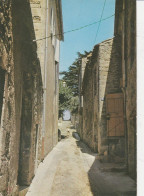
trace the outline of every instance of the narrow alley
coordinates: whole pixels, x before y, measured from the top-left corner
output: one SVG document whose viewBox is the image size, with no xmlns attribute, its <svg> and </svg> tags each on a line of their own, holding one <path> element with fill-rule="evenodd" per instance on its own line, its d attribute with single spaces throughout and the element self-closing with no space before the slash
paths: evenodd
<svg viewBox="0 0 144 196">
<path fill-rule="evenodd" d="M 136 196 L 138 180 L 137 135 L 137 72 L 137 33 L 136 26 L 137 0 L 55 0 L 0 0 L 0 196 Z M 141 181 L 143 187 L 143 177 Z M 143 150 L 143 141 L 141 137 Z M 137 196 L 144 196 L 143 194 Z"/>
<path fill-rule="evenodd" d="M 30 187 L 26 196 L 89 196 L 112 196 L 127 195 L 132 196 L 136 194 L 135 182 L 131 178 L 126 175 L 126 172 L 122 171 L 124 169 L 121 165 L 117 164 L 113 164 L 113 168 L 111 168 L 112 165 L 107 163 L 101 164 L 97 158 L 97 154 L 91 152 L 91 151 L 83 142 L 79 141 L 79 137 L 73 128 L 70 121 L 63 121 L 61 124 L 62 135 L 62 139 L 56 146 L 48 155 L 40 165 Z"/>
</svg>

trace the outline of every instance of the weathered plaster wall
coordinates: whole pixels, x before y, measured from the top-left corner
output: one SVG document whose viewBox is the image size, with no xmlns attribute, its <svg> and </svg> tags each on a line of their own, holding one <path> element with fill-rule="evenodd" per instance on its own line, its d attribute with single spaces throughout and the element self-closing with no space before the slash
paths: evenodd
<svg viewBox="0 0 144 196">
<path fill-rule="evenodd" d="M 35 34 L 35 39 L 33 40 L 38 40 L 40 41 L 36 41 L 37 49 L 37 55 L 39 59 L 40 63 L 43 84 L 44 84 L 45 70 L 45 64 L 46 42 L 46 38 L 45 40 L 46 34 L 46 26 L 47 14 L 46 14 L 48 10 L 46 10 L 46 1 L 44 0 L 39 1 L 37 0 L 30 0 L 31 13 L 32 13 L 33 26 Z M 48 29 L 48 24 L 47 27 Z M 39 40 L 40 39 L 42 40 Z"/>
<path fill-rule="evenodd" d="M 45 120 L 45 143 L 44 147 L 45 151 L 44 153 L 46 156 L 48 152 L 55 146 L 58 141 L 58 78 L 59 66 L 59 62 L 56 62 L 55 56 L 56 48 L 57 36 L 53 36 L 58 33 L 58 23 L 56 15 L 56 11 L 55 2 L 50 0 L 48 5 L 50 12 L 49 10 L 48 17 L 48 26 L 51 26 L 52 22 L 53 23 L 52 27 L 48 29 L 48 35 L 52 35 L 51 36 L 47 41 L 48 45 L 48 59 L 46 71 L 47 76 L 46 79 L 46 91 L 45 89 L 46 96 L 46 100 L 45 105 L 46 109 Z"/>
<path fill-rule="evenodd" d="M 36 41 L 37 45 L 37 52 L 40 63 L 41 71 L 42 75 L 43 89 L 44 94 L 43 95 L 43 113 L 42 136 L 43 140 L 42 145 L 42 157 L 46 156 L 56 144 L 58 140 L 57 126 L 58 122 L 58 83 L 59 61 L 59 51 L 60 47 L 58 37 L 54 34 L 59 34 L 58 27 L 59 22 L 57 17 L 57 13 L 55 1 L 36 1 L 32 0 L 34 1 L 30 1 L 34 26 L 35 36 Z"/>
</svg>

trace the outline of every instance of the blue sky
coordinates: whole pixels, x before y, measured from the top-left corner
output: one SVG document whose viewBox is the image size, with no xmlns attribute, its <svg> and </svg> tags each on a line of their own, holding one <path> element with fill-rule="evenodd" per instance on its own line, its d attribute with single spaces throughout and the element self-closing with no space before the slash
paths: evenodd
<svg viewBox="0 0 144 196">
<path fill-rule="evenodd" d="M 92 50 L 95 44 L 107 39 L 113 37 L 114 25 L 114 16 L 102 22 L 101 23 L 98 34 L 97 39 L 95 40 L 98 27 L 98 23 L 81 30 L 65 34 L 64 35 L 64 42 L 61 42 L 60 61 L 60 71 L 63 71 L 68 69 L 68 68 L 73 62 L 77 57 L 77 52 L 79 52 L 83 53 L 85 50 L 88 51 Z M 65 32 L 100 20 L 103 7 L 104 3 L 105 0 L 62 0 L 63 21 L 64 31 Z M 102 19 L 110 16 L 114 14 L 115 10 L 115 0 L 107 0 L 105 6 Z"/>
</svg>

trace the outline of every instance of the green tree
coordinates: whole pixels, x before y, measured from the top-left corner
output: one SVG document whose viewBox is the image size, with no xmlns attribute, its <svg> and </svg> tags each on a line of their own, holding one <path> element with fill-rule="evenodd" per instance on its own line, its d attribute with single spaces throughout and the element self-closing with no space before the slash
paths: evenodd
<svg viewBox="0 0 144 196">
<path fill-rule="evenodd" d="M 59 80 L 59 117 L 62 117 L 63 112 L 66 110 L 70 110 L 70 105 L 72 96 L 72 92 L 70 88 L 65 84 L 63 80 Z"/>
<path fill-rule="evenodd" d="M 78 52 L 77 55 L 78 56 L 76 60 L 73 63 L 68 69 L 68 71 L 64 71 L 60 73 L 63 77 L 61 81 L 60 80 L 59 93 L 59 115 L 62 116 L 63 111 L 68 109 L 69 110 L 74 114 L 75 112 L 75 115 L 78 111 L 78 106 L 79 102 L 78 95 L 78 76 L 80 65 L 81 67 L 82 58 L 88 55 L 89 53 L 85 51 L 84 54 L 82 54 Z M 66 84 L 66 86 L 64 88 L 63 83 L 64 81 Z"/>
<path fill-rule="evenodd" d="M 73 63 L 70 67 L 69 65 L 68 71 L 61 72 L 60 74 L 64 76 L 63 77 L 62 79 L 66 82 L 67 85 L 71 90 L 73 94 L 73 96 L 78 96 L 78 74 L 80 66 L 81 66 L 82 58 L 88 55 L 89 53 L 85 51 L 85 52 L 86 53 L 82 54 L 78 52 L 77 54 L 78 56 L 77 58 Z"/>
<path fill-rule="evenodd" d="M 78 112 L 79 99 L 78 96 L 74 96 L 76 97 L 72 97 L 70 103 L 70 110 L 72 114 L 77 114 Z"/>
</svg>

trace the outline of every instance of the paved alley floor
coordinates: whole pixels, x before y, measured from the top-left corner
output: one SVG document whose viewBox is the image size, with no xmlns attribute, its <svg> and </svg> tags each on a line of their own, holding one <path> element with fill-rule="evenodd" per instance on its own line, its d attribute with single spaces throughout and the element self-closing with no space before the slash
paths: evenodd
<svg viewBox="0 0 144 196">
<path fill-rule="evenodd" d="M 39 166 L 39 167 L 26 196 L 90 196 L 94 195 L 99 196 L 119 196 L 123 196 L 128 195 L 132 196 L 135 195 L 135 185 L 134 181 L 130 178 L 123 172 L 113 173 L 115 172 L 105 172 L 104 168 L 108 169 L 109 165 L 102 165 L 96 158 L 97 155 L 91 152 L 87 146 L 73 137 L 72 134 L 75 130 L 69 128 L 70 124 L 69 122 L 65 122 L 63 130 L 61 127 L 63 138 L 57 145 L 48 155 L 45 159 Z"/>
</svg>

